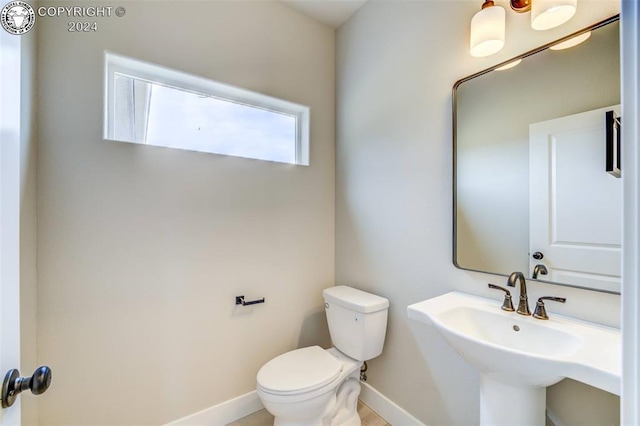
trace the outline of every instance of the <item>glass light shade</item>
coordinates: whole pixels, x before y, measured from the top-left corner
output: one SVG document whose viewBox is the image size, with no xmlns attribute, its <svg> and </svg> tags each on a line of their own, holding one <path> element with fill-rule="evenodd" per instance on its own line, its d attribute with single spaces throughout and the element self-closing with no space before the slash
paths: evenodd
<svg viewBox="0 0 640 426">
<path fill-rule="evenodd" d="M 481 10 L 474 15 L 471 22 L 470 43 L 470 52 L 473 57 L 483 57 L 491 55 L 499 51 L 504 47 L 505 39 L 505 27 L 506 13 L 503 7 L 497 6 L 490 6 Z"/>
<path fill-rule="evenodd" d="M 568 21 L 576 13 L 577 5 L 577 0 L 532 0 L 531 15 L 531 25 L 534 30 L 547 30 L 558 26 Z"/>
<path fill-rule="evenodd" d="M 591 35 L 591 31 L 589 31 L 565 41 L 557 44 L 550 47 L 551 50 L 561 50 L 570 48 L 580 44 L 588 39 Z"/>
<path fill-rule="evenodd" d="M 522 59 L 518 59 L 518 60 L 513 61 L 495 69 L 497 71 L 502 71 L 507 70 L 513 68 L 518 65 L 522 62 Z"/>
</svg>

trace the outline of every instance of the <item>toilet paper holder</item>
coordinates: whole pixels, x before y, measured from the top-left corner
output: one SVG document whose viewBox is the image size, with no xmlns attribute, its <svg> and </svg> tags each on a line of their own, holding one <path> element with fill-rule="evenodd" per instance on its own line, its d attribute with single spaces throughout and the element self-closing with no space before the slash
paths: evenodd
<svg viewBox="0 0 640 426">
<path fill-rule="evenodd" d="M 256 304 L 265 303 L 265 298 L 255 300 L 251 301 L 245 301 L 245 296 L 243 295 L 241 296 L 236 296 L 235 299 L 235 304 L 238 305 L 247 306 Z"/>
</svg>

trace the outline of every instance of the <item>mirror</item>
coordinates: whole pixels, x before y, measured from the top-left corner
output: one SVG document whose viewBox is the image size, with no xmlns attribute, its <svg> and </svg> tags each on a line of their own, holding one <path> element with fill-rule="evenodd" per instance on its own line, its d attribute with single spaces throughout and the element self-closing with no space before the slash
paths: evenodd
<svg viewBox="0 0 640 426">
<path fill-rule="evenodd" d="M 454 87 L 453 107 L 454 141 L 454 264 L 462 269 L 506 275 L 519 270 L 532 279 L 613 293 L 620 293 L 621 228 L 622 224 L 622 179 L 605 170 L 607 148 L 616 156 L 615 133 L 620 101 L 620 67 L 619 22 L 616 16 L 494 67 L 460 80 Z M 571 48 L 556 50 L 560 43 L 590 33 L 587 40 Z M 523 61 L 511 69 L 496 69 L 519 59 Z"/>
</svg>

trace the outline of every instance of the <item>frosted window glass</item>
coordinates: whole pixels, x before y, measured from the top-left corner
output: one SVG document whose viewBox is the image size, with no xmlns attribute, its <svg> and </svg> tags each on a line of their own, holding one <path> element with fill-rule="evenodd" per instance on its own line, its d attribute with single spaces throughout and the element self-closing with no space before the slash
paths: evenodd
<svg viewBox="0 0 640 426">
<path fill-rule="evenodd" d="M 105 82 L 104 139 L 157 146 L 301 165 L 309 165 L 310 107 L 195 75 L 110 52 L 105 52 Z"/>
<path fill-rule="evenodd" d="M 249 158 L 289 163 L 296 163 L 296 146 L 297 120 L 296 116 L 243 104 L 234 101 L 141 80 L 120 74 L 116 74 L 115 133 L 117 139 L 129 142 Z"/>
</svg>

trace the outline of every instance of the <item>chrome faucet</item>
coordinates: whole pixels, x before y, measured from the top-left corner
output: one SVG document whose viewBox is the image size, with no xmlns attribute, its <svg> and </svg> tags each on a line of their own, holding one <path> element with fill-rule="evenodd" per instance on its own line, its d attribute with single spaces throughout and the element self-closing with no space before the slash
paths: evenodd
<svg viewBox="0 0 640 426">
<path fill-rule="evenodd" d="M 514 272 L 509 275 L 507 282 L 507 286 L 515 287 L 517 281 L 521 282 L 520 283 L 520 294 L 518 307 L 516 311 L 519 314 L 528 316 L 532 314 L 529 308 L 525 277 L 522 272 Z"/>
</svg>

